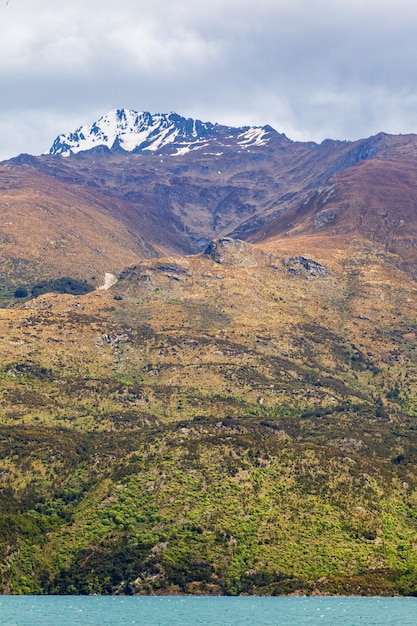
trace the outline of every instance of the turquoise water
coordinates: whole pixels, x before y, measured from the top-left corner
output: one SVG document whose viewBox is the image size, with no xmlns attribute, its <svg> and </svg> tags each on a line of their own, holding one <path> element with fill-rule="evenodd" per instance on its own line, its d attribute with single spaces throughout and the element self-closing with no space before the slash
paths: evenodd
<svg viewBox="0 0 417 626">
<path fill-rule="evenodd" d="M 285 597 L 268 598 L 234 597 L 128 597 L 32 596 L 0 596 L 0 626 L 126 626 L 130 625 L 149 626 L 242 626 L 246 625 L 273 626 L 305 626 L 309 625 L 356 626 L 415 626 L 417 622 L 417 598 Z"/>
</svg>

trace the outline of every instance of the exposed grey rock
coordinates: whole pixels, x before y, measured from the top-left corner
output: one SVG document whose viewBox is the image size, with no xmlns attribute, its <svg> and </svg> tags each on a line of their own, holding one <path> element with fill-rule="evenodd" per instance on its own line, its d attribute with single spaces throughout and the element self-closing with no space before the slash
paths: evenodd
<svg viewBox="0 0 417 626">
<path fill-rule="evenodd" d="M 326 209 L 315 215 L 313 219 L 315 228 L 319 228 L 325 225 L 334 221 L 336 216 L 336 211 L 332 209 Z"/>
<path fill-rule="evenodd" d="M 260 250 L 255 246 L 242 240 L 229 237 L 225 237 L 211 242 L 204 251 L 204 255 L 209 257 L 217 263 L 228 266 L 243 267 L 254 267 L 265 264 L 273 257 Z"/>
<path fill-rule="evenodd" d="M 246 244 L 241 240 L 228 237 L 224 237 L 216 241 L 211 241 L 208 245 L 204 251 L 204 255 L 213 258 L 211 259 L 220 264 L 222 263 L 222 252 L 228 249 L 235 247 L 240 244 L 241 246 Z"/>
<path fill-rule="evenodd" d="M 165 273 L 171 274 L 184 275 L 188 275 L 189 273 L 187 269 L 175 263 L 166 263 L 162 264 L 158 264 L 157 269 Z"/>
<path fill-rule="evenodd" d="M 306 258 L 302 256 L 295 256 L 284 259 L 283 263 L 288 272 L 292 273 L 298 276 L 310 276 L 314 277 L 327 275 L 327 271 L 321 264 L 314 260 Z"/>
</svg>

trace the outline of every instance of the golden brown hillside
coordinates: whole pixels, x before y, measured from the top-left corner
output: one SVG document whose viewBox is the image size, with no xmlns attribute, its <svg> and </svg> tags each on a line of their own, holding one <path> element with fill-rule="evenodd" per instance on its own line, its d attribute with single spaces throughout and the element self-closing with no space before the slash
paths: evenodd
<svg viewBox="0 0 417 626">
<path fill-rule="evenodd" d="M 279 248 L 297 249 L 301 246 L 314 249 L 334 250 L 337 256 L 339 250 L 345 250 L 353 239 L 377 243 L 386 252 L 397 255 L 397 263 L 403 263 L 413 275 L 417 249 L 417 184 L 415 159 L 407 158 L 389 159 L 375 158 L 356 165 L 332 177 L 325 186 L 315 191 L 304 201 L 269 224 L 266 231 L 252 237 L 253 241 L 266 241 L 270 247 L 273 239 Z M 395 263 L 394 255 L 390 260 Z"/>
<path fill-rule="evenodd" d="M 278 240 L 281 248 L 291 239 L 289 250 L 298 248 L 296 238 L 310 235 L 312 240 L 327 238 L 322 247 L 338 249 L 356 235 L 383 244 L 387 251 L 396 252 L 412 267 L 414 257 L 416 140 L 414 136 L 394 137 L 383 135 L 352 143 L 328 141 L 318 145 L 280 139 L 267 145 L 257 145 L 245 148 L 238 144 L 213 152 L 196 151 L 174 156 L 162 154 L 129 154 L 99 148 L 65 158 L 57 156 L 32 157 L 24 155 L 0 164 L 0 203 L 3 214 L 0 245 L 3 302 L 9 302 L 17 286 L 30 292 L 37 283 L 65 278 L 85 281 L 94 288 L 102 284 L 105 271 L 115 274 L 140 259 L 171 254 L 189 254 L 202 250 L 211 239 L 228 235 L 253 241 Z"/>
</svg>

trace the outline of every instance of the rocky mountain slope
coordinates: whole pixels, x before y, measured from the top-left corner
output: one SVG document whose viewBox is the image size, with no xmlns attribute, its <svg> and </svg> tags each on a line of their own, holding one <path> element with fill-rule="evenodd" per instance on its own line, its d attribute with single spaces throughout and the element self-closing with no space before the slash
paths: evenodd
<svg viewBox="0 0 417 626">
<path fill-rule="evenodd" d="M 415 244 L 416 137 L 379 135 L 356 143 L 327 141 L 320 145 L 294 142 L 270 129 L 230 129 L 171 117 L 119 111 L 56 141 L 53 154 L 36 157 L 23 155 L 0 165 L 0 201 L 3 212 L 0 249 L 3 307 L 0 311 L 0 588 L 3 593 L 112 593 L 279 594 L 284 593 L 417 594 L 417 390 Z M 119 277 L 110 289 L 101 289 L 106 271 Z M 257 139 L 243 146 L 243 135 Z"/>
<path fill-rule="evenodd" d="M 117 273 L 139 258 L 199 252 L 214 238 L 228 236 L 283 247 L 291 237 L 291 247 L 315 246 L 323 234 L 326 240 L 325 249 L 336 249 L 357 234 L 378 242 L 394 253 L 413 271 L 415 251 L 414 197 L 417 184 L 415 167 L 417 143 L 415 135 L 394 137 L 383 134 L 355 142 L 326 141 L 321 144 L 294 142 L 270 128 L 230 128 L 183 118 L 175 114 L 159 115 L 119 110 L 110 113 L 93 124 L 57 138 L 49 155 L 34 157 L 24 155 L 0 164 L 0 204 L 5 216 L 0 233 L 0 257 L 3 269 L 0 293 L 5 304 L 13 300 L 13 293 L 19 288 L 29 292 L 40 282 L 52 282 L 64 277 L 87 283 L 92 289 L 102 283 L 105 272 Z"/>
</svg>

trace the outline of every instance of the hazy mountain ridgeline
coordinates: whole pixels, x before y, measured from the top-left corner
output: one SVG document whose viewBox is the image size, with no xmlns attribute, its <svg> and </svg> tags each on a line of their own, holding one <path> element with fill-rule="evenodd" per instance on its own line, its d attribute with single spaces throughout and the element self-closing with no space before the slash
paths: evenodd
<svg viewBox="0 0 417 626">
<path fill-rule="evenodd" d="M 268 594 L 291 593 L 417 594 L 417 475 L 416 470 L 417 392 L 415 245 L 416 136 L 378 136 L 356 142 L 327 141 L 320 144 L 293 142 L 269 127 L 234 129 L 179 117 L 119 111 L 55 140 L 51 155 L 19 157 L 0 164 L 2 310 L 0 314 L 0 458 L 0 582 L 3 593 L 143 593 Z M 108 290 L 93 289 L 103 285 L 105 271 L 118 275 L 118 282 Z"/>
</svg>

